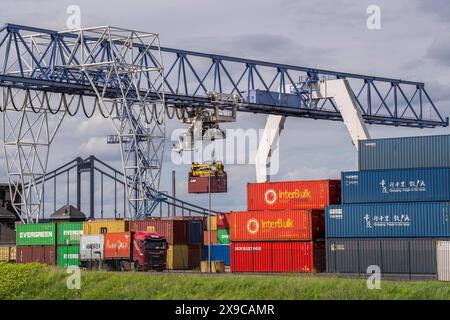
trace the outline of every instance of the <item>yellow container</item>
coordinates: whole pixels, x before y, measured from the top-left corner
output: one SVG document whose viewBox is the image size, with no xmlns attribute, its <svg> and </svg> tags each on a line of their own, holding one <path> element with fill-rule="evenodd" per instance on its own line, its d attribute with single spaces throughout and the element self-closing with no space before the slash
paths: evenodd
<svg viewBox="0 0 450 320">
<path fill-rule="evenodd" d="M 129 232 L 129 221 L 121 220 L 116 220 L 110 219 L 112 220 L 98 220 L 86 222 L 83 225 L 83 235 L 95 235 L 107 233 L 124 232 Z"/>
<path fill-rule="evenodd" d="M 208 230 L 209 224 L 209 220 L 211 220 L 210 225 L 211 223 L 211 230 L 215 231 L 216 229 L 217 231 L 217 217 L 215 216 L 211 216 L 204 220 L 204 229 L 207 230 Z"/>
<path fill-rule="evenodd" d="M 16 247 L 14 246 L 10 248 L 10 261 L 16 261 Z"/>
<path fill-rule="evenodd" d="M 187 270 L 188 268 L 189 249 L 188 245 L 170 245 L 168 246 L 167 255 L 167 269 L 172 270 Z"/>
<path fill-rule="evenodd" d="M 16 250 L 15 246 L 3 246 L 1 247 L 0 248 L 0 261 L 15 261 L 16 259 Z"/>
<path fill-rule="evenodd" d="M 211 261 L 211 272 L 214 273 L 224 273 L 225 271 L 225 266 L 224 261 L 218 260 L 214 261 Z M 201 272 L 203 273 L 207 273 L 208 271 L 208 261 L 206 260 L 202 261 L 201 262 Z"/>
</svg>

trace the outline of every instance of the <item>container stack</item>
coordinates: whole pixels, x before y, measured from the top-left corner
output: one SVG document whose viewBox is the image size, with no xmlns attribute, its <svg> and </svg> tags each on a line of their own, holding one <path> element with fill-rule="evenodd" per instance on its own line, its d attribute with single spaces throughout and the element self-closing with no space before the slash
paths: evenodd
<svg viewBox="0 0 450 320">
<path fill-rule="evenodd" d="M 325 270 L 324 209 L 327 205 L 340 202 L 340 180 L 319 180 L 315 181 L 299 181 L 262 183 L 248 184 L 247 192 L 248 202 L 248 212 L 235 212 L 230 215 L 230 234 L 231 244 L 230 251 L 232 272 L 306 272 L 321 271 Z"/>
<path fill-rule="evenodd" d="M 230 233 L 229 218 L 230 214 L 226 213 L 218 213 L 215 217 L 211 217 L 211 222 L 212 229 L 215 225 L 216 230 L 211 230 L 211 261 L 223 261 L 225 266 L 230 266 Z M 204 238 L 204 248 L 203 255 L 205 261 L 208 257 L 208 222 L 206 219 L 205 226 L 206 228 Z"/>
<path fill-rule="evenodd" d="M 16 236 L 15 231 L 15 223 L 16 217 L 10 212 L 4 208 L 0 206 L 0 261 L 4 261 L 11 262 L 16 260 L 16 251 L 15 240 Z"/>
<path fill-rule="evenodd" d="M 16 255 L 17 263 L 30 263 L 34 262 L 52 265 L 56 264 L 56 223 L 39 223 L 37 224 L 16 224 Z"/>
<path fill-rule="evenodd" d="M 167 239 L 168 244 L 167 259 L 167 269 L 172 270 L 184 270 L 199 269 L 202 255 L 203 235 L 203 220 L 193 219 L 185 219 L 173 217 L 174 218 L 154 219 L 135 221 L 130 221 L 130 231 L 145 231 L 156 232 Z"/>
<path fill-rule="evenodd" d="M 436 274 L 436 241 L 450 237 L 450 134 L 441 136 L 431 136 L 366 140 L 359 142 L 359 172 L 342 172 L 342 205 L 331 205 L 326 209 L 327 272 L 352 273 L 366 273 L 369 266 L 374 265 L 379 266 L 383 274 Z"/>
<path fill-rule="evenodd" d="M 83 222 L 62 222 L 57 224 L 57 266 L 59 267 L 66 268 L 72 266 L 80 266 L 80 239 L 83 234 Z"/>
</svg>

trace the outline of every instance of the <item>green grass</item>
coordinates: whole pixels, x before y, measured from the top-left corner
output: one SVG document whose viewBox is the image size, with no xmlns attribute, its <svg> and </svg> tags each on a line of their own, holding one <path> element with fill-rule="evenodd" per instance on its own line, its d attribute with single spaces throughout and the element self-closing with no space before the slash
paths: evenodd
<svg viewBox="0 0 450 320">
<path fill-rule="evenodd" d="M 346 279 L 331 277 L 296 275 L 289 276 L 255 275 L 217 275 L 162 273 L 118 273 L 94 271 L 82 271 L 81 291 L 67 290 L 66 282 L 68 274 L 63 270 L 37 264 L 19 265 L 0 263 L 0 299 L 220 299 L 364 299 L 450 299 L 450 283 L 434 281 L 381 281 L 381 290 L 368 290 L 364 279 Z"/>
</svg>

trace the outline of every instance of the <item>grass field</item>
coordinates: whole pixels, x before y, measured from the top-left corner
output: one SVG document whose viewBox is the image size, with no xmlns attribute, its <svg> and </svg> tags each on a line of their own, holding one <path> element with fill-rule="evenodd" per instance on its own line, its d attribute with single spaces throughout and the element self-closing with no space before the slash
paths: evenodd
<svg viewBox="0 0 450 320">
<path fill-rule="evenodd" d="M 346 279 L 331 277 L 304 276 L 294 275 L 290 276 L 254 275 L 205 275 L 166 273 L 117 273 L 93 271 L 82 271 L 81 290 L 67 290 L 66 282 L 69 275 L 63 270 L 37 264 L 19 265 L 0 263 L 0 299 L 346 299 L 445 299 L 450 300 L 450 284 L 436 281 L 382 281 L 380 290 L 369 290 L 366 285 L 366 281 L 362 279 Z"/>
</svg>

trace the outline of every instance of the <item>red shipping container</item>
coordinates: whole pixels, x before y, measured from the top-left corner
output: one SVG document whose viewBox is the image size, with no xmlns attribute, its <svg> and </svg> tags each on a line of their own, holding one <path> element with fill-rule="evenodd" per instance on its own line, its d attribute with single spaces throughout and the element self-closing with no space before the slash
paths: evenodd
<svg viewBox="0 0 450 320">
<path fill-rule="evenodd" d="M 51 265 L 56 265 L 56 251 L 55 246 L 16 246 L 16 263 L 30 263 L 34 262 Z"/>
<path fill-rule="evenodd" d="M 230 259 L 231 263 L 230 268 L 231 272 L 321 272 L 325 270 L 325 245 L 323 241 L 320 242 L 232 242 L 230 248 Z"/>
<path fill-rule="evenodd" d="M 217 216 L 217 229 L 230 229 L 229 216 L 231 215 L 228 213 L 217 213 L 216 218 Z"/>
<path fill-rule="evenodd" d="M 279 182 L 257 183 L 249 183 L 247 186 L 247 204 L 248 210 L 274 210 L 297 209 L 325 209 L 326 205 L 341 203 L 340 191 L 341 192 L 340 180 L 313 180 L 311 181 L 293 181 Z"/>
<path fill-rule="evenodd" d="M 258 211 L 236 212 L 231 213 L 230 220 L 231 224 L 230 229 L 230 241 L 278 241 L 311 240 L 324 239 L 325 229 L 325 215 L 323 210 L 286 210 L 284 211 Z"/>
<path fill-rule="evenodd" d="M 211 230 L 211 238 L 210 243 L 213 244 L 217 244 L 218 241 L 217 230 Z M 209 231 L 207 230 L 204 231 L 203 239 L 204 245 L 208 245 L 208 243 Z"/>
<path fill-rule="evenodd" d="M 147 219 L 149 220 L 134 221 L 130 221 L 129 225 L 130 227 L 130 231 L 144 231 L 155 232 L 162 236 L 166 238 L 169 244 L 187 244 L 189 241 L 189 220 L 185 219 Z"/>
<path fill-rule="evenodd" d="M 227 193 L 227 178 L 226 174 L 223 175 L 215 175 L 208 177 L 199 177 L 189 176 L 188 185 L 188 193 L 209 193 L 209 185 L 211 188 L 211 193 Z"/>
<path fill-rule="evenodd" d="M 132 240 L 131 233 L 127 232 L 121 232 L 119 233 L 106 233 L 104 237 L 104 255 L 105 259 L 130 259 L 131 255 L 131 242 Z"/>
</svg>

